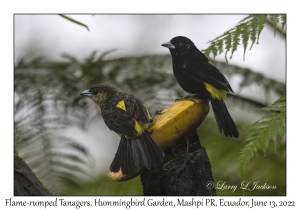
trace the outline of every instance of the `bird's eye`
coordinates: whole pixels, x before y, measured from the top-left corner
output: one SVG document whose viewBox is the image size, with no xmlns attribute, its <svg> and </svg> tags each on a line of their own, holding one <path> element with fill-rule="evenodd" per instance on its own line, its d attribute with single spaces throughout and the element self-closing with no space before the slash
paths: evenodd
<svg viewBox="0 0 300 210">
<path fill-rule="evenodd" d="M 97 90 L 93 90 L 92 92 L 94 96 L 95 95 L 97 94 Z"/>
<path fill-rule="evenodd" d="M 182 43 L 179 43 L 180 48 L 182 45 Z"/>
</svg>

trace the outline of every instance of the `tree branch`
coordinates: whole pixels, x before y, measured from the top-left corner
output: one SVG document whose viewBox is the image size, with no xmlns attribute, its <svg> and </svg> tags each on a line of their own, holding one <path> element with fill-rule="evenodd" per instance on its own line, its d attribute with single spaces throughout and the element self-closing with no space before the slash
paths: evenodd
<svg viewBox="0 0 300 210">
<path fill-rule="evenodd" d="M 41 183 L 25 162 L 21 159 L 16 151 L 14 151 L 14 195 L 17 196 L 48 196 L 52 194 L 41 184 Z"/>
</svg>

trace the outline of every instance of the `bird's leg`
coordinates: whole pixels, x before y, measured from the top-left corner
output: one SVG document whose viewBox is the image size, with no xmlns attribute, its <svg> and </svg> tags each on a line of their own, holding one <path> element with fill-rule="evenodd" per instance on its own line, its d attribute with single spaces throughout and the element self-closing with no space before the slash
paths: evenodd
<svg viewBox="0 0 300 210">
<path fill-rule="evenodd" d="M 187 143 L 186 152 L 186 156 L 188 154 L 189 150 L 189 141 L 187 137 L 186 139 Z"/>
<path fill-rule="evenodd" d="M 151 123 L 153 122 L 156 115 L 158 114 L 162 114 L 163 109 L 159 109 L 161 110 L 156 110 L 154 114 L 152 116 L 150 120 L 150 124 Z"/>
</svg>

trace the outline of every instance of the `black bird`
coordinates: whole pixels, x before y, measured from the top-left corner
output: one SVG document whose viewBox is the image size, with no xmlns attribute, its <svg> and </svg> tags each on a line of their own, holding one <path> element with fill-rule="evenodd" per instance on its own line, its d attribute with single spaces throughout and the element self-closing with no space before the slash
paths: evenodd
<svg viewBox="0 0 300 210">
<path fill-rule="evenodd" d="M 140 172 L 143 168 L 150 169 L 154 167 L 158 163 L 162 161 L 164 154 L 162 150 L 155 144 L 147 130 L 148 125 L 151 120 L 149 113 L 140 100 L 133 95 L 117 91 L 115 88 L 107 85 L 98 85 L 82 92 L 81 95 L 88 96 L 100 107 L 102 116 L 108 128 L 114 131 L 121 136 L 120 144 L 110 167 L 110 172 L 118 172 L 121 168 L 122 174 L 123 174 L 129 177 L 135 173 Z"/>
<path fill-rule="evenodd" d="M 210 99 L 215 118 L 217 122 L 220 133 L 224 133 L 225 136 L 233 136 L 237 138 L 239 134 L 238 130 L 227 109 L 225 103 L 227 92 L 233 92 L 233 91 L 229 83 L 220 70 L 210 63 L 208 59 L 201 51 L 197 49 L 193 42 L 189 38 L 182 36 L 178 36 L 173 38 L 168 42 L 162 44 L 162 46 L 169 48 L 172 57 L 173 71 L 176 78 L 180 86 L 187 92 L 192 94 L 196 94 L 205 99 Z"/>
</svg>

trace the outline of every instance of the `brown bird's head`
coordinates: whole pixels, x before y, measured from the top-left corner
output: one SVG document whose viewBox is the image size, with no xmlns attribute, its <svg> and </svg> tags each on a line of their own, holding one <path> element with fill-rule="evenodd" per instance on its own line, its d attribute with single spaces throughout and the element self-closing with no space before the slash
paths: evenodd
<svg viewBox="0 0 300 210">
<path fill-rule="evenodd" d="M 163 43 L 162 46 L 169 48 L 170 51 L 172 55 L 183 55 L 187 53 L 188 53 L 195 48 L 196 48 L 194 44 L 189 38 L 182 36 L 179 36 L 172 38 L 171 41 Z"/>
<path fill-rule="evenodd" d="M 114 95 L 117 91 L 116 89 L 110 86 L 106 85 L 97 85 L 87 90 L 83 91 L 80 95 L 87 96 L 91 98 L 97 105 L 101 107 L 106 100 Z"/>
</svg>

